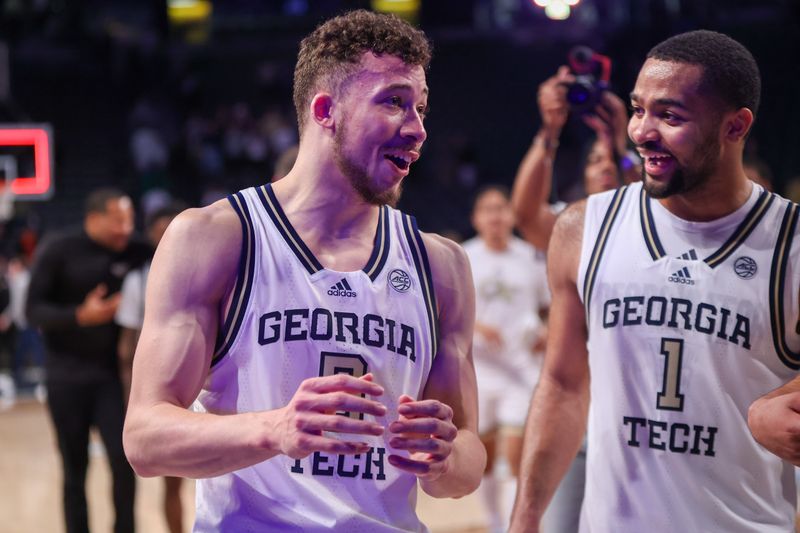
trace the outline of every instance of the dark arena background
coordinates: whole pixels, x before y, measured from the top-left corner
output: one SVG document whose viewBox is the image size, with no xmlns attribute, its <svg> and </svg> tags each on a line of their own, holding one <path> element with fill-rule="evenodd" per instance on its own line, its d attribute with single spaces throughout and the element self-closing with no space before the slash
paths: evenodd
<svg viewBox="0 0 800 533">
<path fill-rule="evenodd" d="M 430 112 L 425 123 L 428 135 L 422 156 L 406 180 L 399 208 L 416 216 L 422 230 L 442 233 L 458 241 L 473 236 L 469 214 L 474 193 L 487 183 L 511 186 L 518 166 L 540 124 L 536 102 L 537 86 L 565 64 L 571 47 L 582 44 L 612 59 L 610 89 L 626 101 L 648 49 L 670 35 L 699 28 L 721 31 L 742 42 L 754 54 L 762 75 L 761 106 L 745 153 L 767 166 L 776 192 L 800 201 L 800 2 L 792 0 L 163 0 L 7 0 L 0 2 L 0 274 L 11 278 L 34 255 L 37 244 L 53 230 L 81 223 L 86 193 L 101 186 L 114 186 L 130 194 L 136 208 L 136 227 L 142 231 L 146 214 L 175 198 L 190 206 L 202 206 L 240 189 L 271 180 L 280 154 L 298 141 L 291 95 L 293 71 L 300 39 L 327 17 L 355 8 L 394 12 L 422 28 L 433 41 L 434 55 L 428 75 Z M 12 341 L 0 341 L 0 532 L 60 531 L 60 463 L 43 401 L 41 361 L 27 353 L 21 361 Z M 591 131 L 573 116 L 561 136 L 551 200 L 570 200 L 582 196 L 581 169 Z M 420 515 L 433 531 L 485 531 L 479 502 L 473 496 L 456 502 L 420 498 Z M 95 460 L 103 451 L 95 445 L 88 483 L 91 520 L 97 531 L 110 531 L 111 511 L 108 472 Z M 159 507 L 159 480 L 140 482 L 137 520 L 141 531 L 165 531 Z M 186 513 L 192 513 L 191 487 L 184 485 Z M 0 329 L 6 331 L 11 311 L 6 310 Z"/>
</svg>

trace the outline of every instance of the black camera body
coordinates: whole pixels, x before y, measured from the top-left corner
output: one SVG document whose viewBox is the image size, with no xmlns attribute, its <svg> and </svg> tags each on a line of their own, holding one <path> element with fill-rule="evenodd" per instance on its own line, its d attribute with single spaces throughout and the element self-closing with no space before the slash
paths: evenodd
<svg viewBox="0 0 800 533">
<path fill-rule="evenodd" d="M 590 113 L 601 101 L 602 93 L 609 88 L 609 83 L 611 68 L 611 59 L 598 53 L 585 46 L 575 46 L 569 53 L 568 59 L 570 68 L 575 77 L 575 82 L 568 85 L 566 97 L 571 109 L 580 114 Z"/>
</svg>

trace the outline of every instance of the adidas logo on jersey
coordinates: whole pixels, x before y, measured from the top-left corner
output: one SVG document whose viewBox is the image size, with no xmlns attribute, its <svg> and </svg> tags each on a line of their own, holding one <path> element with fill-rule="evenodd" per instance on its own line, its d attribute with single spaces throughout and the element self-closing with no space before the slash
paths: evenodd
<svg viewBox="0 0 800 533">
<path fill-rule="evenodd" d="M 330 288 L 327 292 L 328 295 L 346 297 L 353 298 L 357 296 L 357 292 L 353 291 L 346 279 L 347 278 L 342 278 L 339 282 L 332 286 Z"/>
<path fill-rule="evenodd" d="M 698 260 L 698 257 L 695 249 L 690 249 L 689 251 L 679 256 L 681 259 L 688 260 Z"/>
<path fill-rule="evenodd" d="M 671 275 L 668 279 L 670 282 L 683 284 L 688 285 L 695 285 L 695 281 L 691 277 L 688 268 L 684 267 Z"/>
</svg>

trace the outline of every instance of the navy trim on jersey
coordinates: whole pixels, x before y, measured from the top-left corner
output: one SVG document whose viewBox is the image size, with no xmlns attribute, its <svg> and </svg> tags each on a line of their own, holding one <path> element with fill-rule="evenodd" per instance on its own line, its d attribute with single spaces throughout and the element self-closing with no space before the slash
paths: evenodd
<svg viewBox="0 0 800 533">
<path fill-rule="evenodd" d="M 403 226 L 418 276 L 420 280 L 431 332 L 432 360 L 437 356 L 439 339 L 438 315 L 433 283 L 429 262 L 425 247 L 414 217 L 403 214 Z"/>
<path fill-rule="evenodd" d="M 269 183 L 256 189 L 261 200 L 268 214 L 288 245 L 310 275 L 325 269 L 295 230 L 279 203 Z M 372 282 L 376 280 L 388 258 L 390 249 L 389 210 L 388 206 L 381 206 L 375 236 L 373 240 L 373 250 L 363 270 Z"/>
<path fill-rule="evenodd" d="M 799 214 L 798 205 L 790 202 L 785 211 L 774 253 L 770 275 L 770 293 L 769 297 L 771 326 L 774 344 L 779 357 L 786 366 L 794 370 L 800 370 L 800 353 L 791 350 L 785 341 L 785 319 L 784 294 L 786 279 L 786 271 Z"/>
<path fill-rule="evenodd" d="M 766 213 L 774 200 L 775 195 L 766 191 L 762 191 L 754 205 L 739 225 L 725 243 L 703 260 L 712 268 L 715 268 L 732 255 L 735 251 L 747 238 L 752 232 Z M 642 186 L 640 205 L 640 216 L 645 243 L 653 260 L 657 260 L 667 255 L 661 243 L 653 218 L 651 204 L 651 198 Z"/>
<path fill-rule="evenodd" d="M 266 184 L 256 189 L 261 200 L 268 214 L 288 245 L 306 269 L 310 275 L 324 269 L 314 255 L 301 239 L 299 235 L 293 227 L 278 201 L 270 184 Z"/>
<path fill-rule="evenodd" d="M 381 206 L 379 216 L 379 221 L 374 240 L 373 251 L 365 267 L 362 269 L 373 282 L 376 280 L 387 260 L 389 256 L 390 245 L 389 208 L 386 206 Z"/>
<path fill-rule="evenodd" d="M 594 246 L 587 269 L 584 281 L 583 292 L 584 301 L 586 312 L 586 323 L 588 328 L 590 323 L 589 321 L 591 298 L 596 274 L 598 270 L 601 258 L 605 248 L 611 228 L 617 216 L 628 186 L 623 186 L 616 191 L 607 210 L 599 230 L 597 239 Z"/>
<path fill-rule="evenodd" d="M 230 307 L 224 322 L 217 335 L 214 354 L 211 363 L 212 367 L 223 358 L 232 345 L 241 326 L 251 291 L 255 264 L 255 235 L 254 228 L 246 202 L 241 192 L 227 196 L 227 198 L 240 220 L 242 227 L 242 247 L 237 276 Z"/>
<path fill-rule="evenodd" d="M 732 254 L 747 238 L 763 217 L 773 202 L 775 195 L 766 191 L 762 191 L 754 206 L 733 233 L 733 234 L 718 250 L 704 260 L 707 264 L 713 268 L 720 264 Z"/>
<path fill-rule="evenodd" d="M 644 240 L 651 257 L 654 261 L 664 257 L 666 253 L 659 239 L 656 231 L 651 208 L 649 201 L 650 199 L 643 186 L 640 195 L 640 218 Z"/>
</svg>

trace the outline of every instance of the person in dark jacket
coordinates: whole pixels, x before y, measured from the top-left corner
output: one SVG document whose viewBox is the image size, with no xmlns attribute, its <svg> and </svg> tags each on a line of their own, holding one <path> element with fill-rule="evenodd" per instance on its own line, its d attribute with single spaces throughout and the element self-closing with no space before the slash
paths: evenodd
<svg viewBox="0 0 800 533">
<path fill-rule="evenodd" d="M 41 245 L 34 263 L 26 308 L 29 321 L 42 329 L 47 349 L 45 368 L 49 410 L 56 433 L 63 466 L 63 501 L 67 533 L 88 531 L 88 518 L 85 488 L 90 427 L 94 426 L 98 429 L 106 449 L 113 476 L 113 499 L 116 511 L 114 529 L 116 533 L 134 531 L 134 508 L 135 476 L 125 457 L 122 445 L 122 432 L 125 412 L 116 351 L 119 328 L 113 320 L 120 299 L 119 290 L 126 273 L 146 261 L 152 251 L 144 241 L 132 240 L 134 213 L 130 198 L 120 191 L 112 189 L 98 189 L 87 197 L 83 227 L 58 233 Z"/>
</svg>

